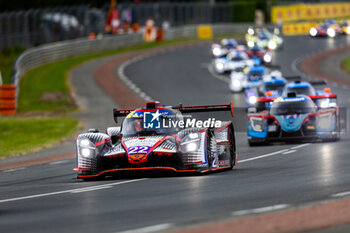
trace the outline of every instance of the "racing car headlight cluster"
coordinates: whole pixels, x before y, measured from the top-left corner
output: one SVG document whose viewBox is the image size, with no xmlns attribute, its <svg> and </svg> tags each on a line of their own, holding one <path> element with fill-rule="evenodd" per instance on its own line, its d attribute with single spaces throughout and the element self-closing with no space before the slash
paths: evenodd
<svg viewBox="0 0 350 233">
<path fill-rule="evenodd" d="M 271 40 L 268 42 L 268 48 L 272 50 L 276 49 L 277 47 L 277 43 L 275 41 Z"/>
<path fill-rule="evenodd" d="M 346 33 L 349 34 L 350 34 L 350 26 L 346 27 Z"/>
<path fill-rule="evenodd" d="M 327 98 L 328 99 L 324 99 L 320 100 L 319 104 L 318 104 L 320 108 L 327 108 L 336 107 L 336 102 L 333 102 L 331 99 Z"/>
<path fill-rule="evenodd" d="M 250 35 L 254 35 L 254 29 L 253 28 L 249 28 L 248 31 L 249 36 Z"/>
<path fill-rule="evenodd" d="M 181 146 L 184 152 L 193 152 L 197 150 L 198 150 L 200 143 L 200 134 L 198 133 L 191 133 L 185 137 L 181 143 Z"/>
<path fill-rule="evenodd" d="M 336 34 L 334 29 L 332 28 L 328 28 L 327 31 L 327 35 L 330 37 L 335 37 Z"/>
<path fill-rule="evenodd" d="M 264 131 L 265 127 L 264 119 L 260 117 L 252 117 L 249 119 L 252 127 L 254 131 L 259 132 L 260 132 Z"/>
<path fill-rule="evenodd" d="M 90 140 L 86 139 L 82 139 L 80 140 L 79 141 L 79 148 L 80 154 L 84 157 L 90 158 L 94 156 L 95 155 L 95 151 L 96 147 L 95 146 Z"/>
<path fill-rule="evenodd" d="M 317 35 L 317 29 L 313 27 L 312 27 L 309 32 L 310 35 L 314 37 L 315 36 Z"/>
<path fill-rule="evenodd" d="M 257 97 L 255 96 L 250 96 L 248 99 L 249 104 L 254 105 L 255 105 L 255 104 L 257 101 Z"/>
<path fill-rule="evenodd" d="M 241 81 L 237 79 L 233 79 L 232 82 L 232 86 L 237 87 L 237 88 L 241 86 Z"/>
<path fill-rule="evenodd" d="M 224 69 L 224 64 L 219 62 L 220 63 L 216 63 L 216 66 L 217 70 L 221 70 L 220 71 Z"/>
<path fill-rule="evenodd" d="M 271 58 L 272 59 L 270 54 L 265 54 L 264 57 L 264 61 L 267 63 L 271 62 Z"/>
<path fill-rule="evenodd" d="M 221 49 L 217 47 L 213 49 L 212 52 L 214 56 L 220 56 L 221 52 Z"/>
<path fill-rule="evenodd" d="M 252 48 L 253 46 L 254 48 L 254 42 L 252 41 L 248 41 L 247 43 L 248 47 Z"/>
</svg>

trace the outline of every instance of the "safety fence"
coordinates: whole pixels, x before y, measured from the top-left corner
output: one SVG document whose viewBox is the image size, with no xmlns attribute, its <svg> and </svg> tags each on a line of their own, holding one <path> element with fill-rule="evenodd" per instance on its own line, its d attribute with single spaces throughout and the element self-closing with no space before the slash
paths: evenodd
<svg viewBox="0 0 350 233">
<path fill-rule="evenodd" d="M 22 53 L 16 61 L 14 67 L 15 74 L 12 78 L 10 87 L 2 86 L 1 89 L 0 102 L 1 100 L 0 114 L 14 114 L 16 109 L 17 98 L 19 91 L 19 86 L 20 78 L 28 71 L 39 66 L 64 59 L 70 57 L 116 49 L 128 47 L 144 43 L 141 32 L 136 34 L 132 34 L 112 36 L 106 36 L 100 39 L 95 39 L 91 40 L 87 39 L 78 39 L 54 43 L 43 45 L 29 49 Z M 164 38 L 166 40 L 192 38 L 198 37 L 199 28 L 204 25 L 189 25 L 166 30 Z M 212 36 L 235 34 L 243 34 L 251 24 L 214 24 L 212 25 L 207 25 L 211 32 Z"/>
</svg>

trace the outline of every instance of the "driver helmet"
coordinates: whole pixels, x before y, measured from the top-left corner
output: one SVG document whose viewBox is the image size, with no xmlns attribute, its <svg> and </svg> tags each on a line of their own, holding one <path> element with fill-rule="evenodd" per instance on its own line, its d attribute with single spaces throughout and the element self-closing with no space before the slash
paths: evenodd
<svg viewBox="0 0 350 233">
<path fill-rule="evenodd" d="M 134 127 L 136 132 L 139 132 L 143 130 L 143 124 L 142 126 L 143 120 L 142 118 L 136 118 L 134 121 Z"/>
</svg>

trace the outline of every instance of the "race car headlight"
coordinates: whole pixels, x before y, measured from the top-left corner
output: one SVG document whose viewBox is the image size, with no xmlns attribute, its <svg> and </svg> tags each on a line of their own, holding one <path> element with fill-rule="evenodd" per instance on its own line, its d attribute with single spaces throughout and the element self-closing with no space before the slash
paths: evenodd
<svg viewBox="0 0 350 233">
<path fill-rule="evenodd" d="M 309 32 L 311 36 L 316 36 L 317 34 L 317 29 L 315 28 L 311 28 Z"/>
<path fill-rule="evenodd" d="M 81 140 L 80 141 L 80 145 L 82 146 L 86 146 L 86 147 L 90 145 L 90 141 L 87 139 L 83 139 Z"/>
<path fill-rule="evenodd" d="M 248 30 L 248 34 L 250 35 L 254 35 L 254 29 L 250 28 Z"/>
<path fill-rule="evenodd" d="M 222 63 L 216 63 L 216 69 L 221 71 L 222 70 L 224 69 L 224 64 Z"/>
<path fill-rule="evenodd" d="M 241 85 L 241 84 L 240 80 L 235 79 L 233 80 L 232 81 L 232 86 L 236 87 L 240 87 Z"/>
<path fill-rule="evenodd" d="M 264 61 L 267 63 L 271 62 L 271 58 L 272 59 L 270 54 L 265 54 L 264 57 Z"/>
<path fill-rule="evenodd" d="M 268 48 L 272 50 L 276 49 L 277 45 L 275 41 L 270 40 L 268 43 Z"/>
<path fill-rule="evenodd" d="M 346 33 L 349 34 L 350 34 L 350 26 L 346 27 Z"/>
<path fill-rule="evenodd" d="M 264 119 L 259 117 L 251 117 L 250 119 L 250 123 L 254 131 L 259 132 L 260 132 L 264 131 L 265 127 L 264 123 Z"/>
<path fill-rule="evenodd" d="M 248 100 L 248 102 L 252 105 L 254 105 L 257 101 L 257 97 L 255 96 L 250 96 Z"/>
<path fill-rule="evenodd" d="M 82 156 L 87 157 L 92 157 L 92 156 L 94 152 L 95 151 L 88 148 L 81 148 L 80 152 Z"/>
<path fill-rule="evenodd" d="M 251 47 L 249 48 L 254 47 L 254 42 L 252 41 L 248 41 L 247 43 L 248 47 Z"/>
<path fill-rule="evenodd" d="M 221 52 L 221 49 L 219 48 L 214 48 L 212 51 L 213 55 L 216 56 L 220 56 Z"/>
<path fill-rule="evenodd" d="M 328 28 L 327 31 L 327 35 L 330 37 L 335 37 L 336 34 L 334 29 L 332 28 Z"/>
<path fill-rule="evenodd" d="M 319 104 L 320 108 L 328 108 L 329 106 L 329 99 L 323 99 L 325 100 L 321 100 Z"/>
<path fill-rule="evenodd" d="M 82 157 L 86 157 L 90 158 L 94 156 L 95 155 L 95 151 L 96 147 L 90 140 L 86 139 L 83 139 L 79 140 L 79 149 L 80 155 L 84 156 Z"/>
<path fill-rule="evenodd" d="M 200 137 L 199 133 L 190 133 L 189 135 L 185 137 L 183 141 L 181 142 L 181 146 L 184 152 L 193 152 L 197 150 L 198 150 L 200 143 Z"/>
</svg>

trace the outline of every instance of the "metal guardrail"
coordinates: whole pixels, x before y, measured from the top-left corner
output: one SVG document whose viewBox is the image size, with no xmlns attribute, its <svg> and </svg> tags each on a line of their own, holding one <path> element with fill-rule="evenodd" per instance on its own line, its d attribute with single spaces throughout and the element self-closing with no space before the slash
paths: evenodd
<svg viewBox="0 0 350 233">
<path fill-rule="evenodd" d="M 138 34 L 132 34 L 113 36 L 106 36 L 100 39 L 95 39 L 91 40 L 87 39 L 78 39 L 42 45 L 27 50 L 19 56 L 14 65 L 14 76 L 12 77 L 11 84 L 16 85 L 16 92 L 18 97 L 20 78 L 28 71 L 39 66 L 61 60 L 70 57 L 116 49 L 137 45 L 144 43 L 142 36 L 139 32 Z M 165 32 L 165 40 L 188 38 L 197 38 L 197 29 L 198 25 L 190 25 L 170 29 Z M 212 25 L 213 36 L 241 33 L 245 33 L 247 29 L 251 24 L 216 24 Z"/>
</svg>

